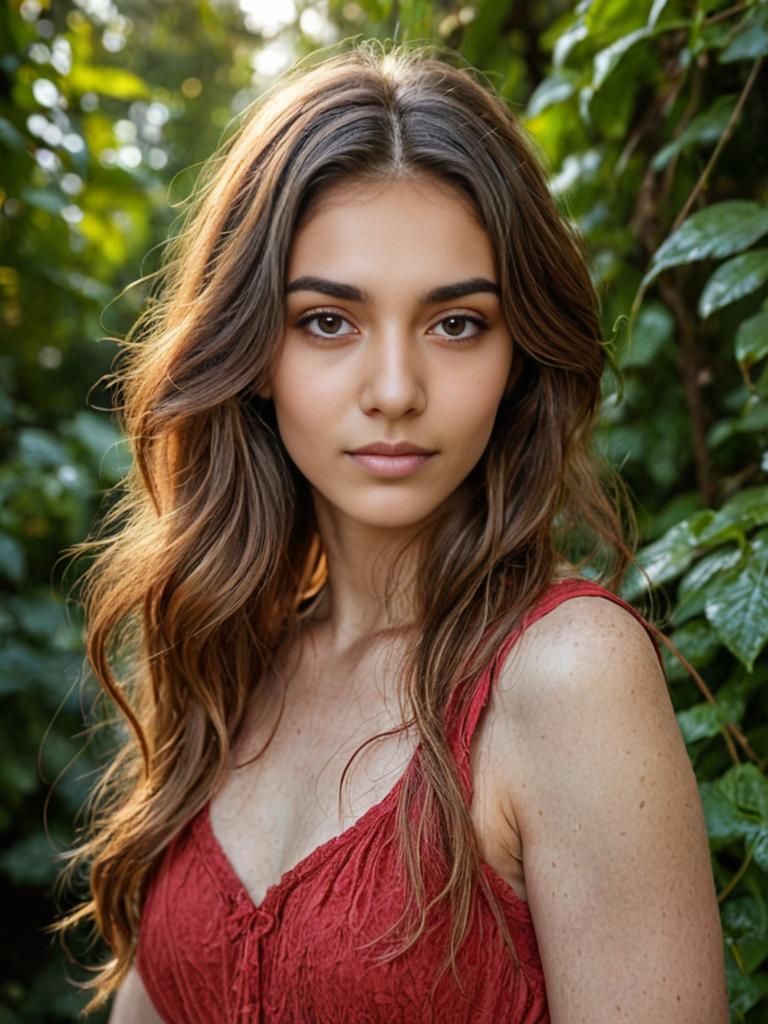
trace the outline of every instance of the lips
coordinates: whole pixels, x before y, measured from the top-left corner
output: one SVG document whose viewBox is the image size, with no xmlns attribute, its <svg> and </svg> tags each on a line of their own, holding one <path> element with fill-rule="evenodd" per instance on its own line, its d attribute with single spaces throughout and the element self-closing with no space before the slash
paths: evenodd
<svg viewBox="0 0 768 1024">
<path fill-rule="evenodd" d="M 376 442 L 366 445 L 352 451 L 350 454 L 371 454 L 387 456 L 418 455 L 432 455 L 434 452 L 411 443 L 402 441 L 396 443 Z"/>
<path fill-rule="evenodd" d="M 348 453 L 348 456 L 367 472 L 379 477 L 390 478 L 408 477 L 429 462 L 436 453 L 408 441 L 390 442 L 379 441 L 368 444 Z"/>
</svg>

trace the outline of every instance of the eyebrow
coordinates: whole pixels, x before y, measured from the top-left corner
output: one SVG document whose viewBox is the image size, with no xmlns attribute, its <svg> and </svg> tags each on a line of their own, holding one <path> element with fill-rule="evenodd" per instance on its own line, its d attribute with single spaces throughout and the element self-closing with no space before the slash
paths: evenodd
<svg viewBox="0 0 768 1024">
<path fill-rule="evenodd" d="M 365 291 L 355 286 L 334 281 L 311 275 L 307 275 L 298 278 L 287 285 L 285 294 L 300 291 L 316 291 L 336 298 L 365 303 L 369 302 L 370 297 Z M 474 293 L 487 292 L 499 295 L 501 290 L 497 284 L 483 277 L 475 277 L 470 279 L 436 287 L 420 297 L 420 302 L 424 305 L 457 299 Z"/>
</svg>

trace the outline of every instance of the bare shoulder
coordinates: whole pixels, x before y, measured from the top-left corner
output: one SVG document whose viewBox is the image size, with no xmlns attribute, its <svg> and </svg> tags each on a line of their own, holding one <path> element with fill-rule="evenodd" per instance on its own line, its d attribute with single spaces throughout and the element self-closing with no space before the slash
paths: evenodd
<svg viewBox="0 0 768 1024">
<path fill-rule="evenodd" d="M 503 703 L 515 715 L 545 710 L 547 702 L 570 693 L 576 697 L 581 690 L 585 698 L 606 685 L 616 697 L 634 695 L 636 684 L 647 690 L 667 691 L 666 680 L 649 630 L 634 614 L 622 605 L 600 594 L 568 597 L 525 629 L 508 654 L 501 669 L 498 687 Z"/>
<path fill-rule="evenodd" d="M 610 598 L 593 595 L 569 597 L 531 625 L 519 637 L 504 660 L 495 692 L 502 799 L 508 799 L 520 834 L 526 890 L 544 968 L 553 1024 L 621 1019 L 652 1020 L 660 1024 L 724 1024 L 728 1019 L 722 936 L 705 824 L 695 777 L 655 647 L 647 627 L 630 611 Z"/>
</svg>

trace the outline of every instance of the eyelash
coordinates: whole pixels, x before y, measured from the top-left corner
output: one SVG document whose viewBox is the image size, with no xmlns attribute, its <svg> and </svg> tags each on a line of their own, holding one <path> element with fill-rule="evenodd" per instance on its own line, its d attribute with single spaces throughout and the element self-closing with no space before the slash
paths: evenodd
<svg viewBox="0 0 768 1024">
<path fill-rule="evenodd" d="M 295 322 L 295 326 L 302 329 L 313 338 L 332 341 L 347 335 L 327 335 L 317 334 L 306 329 L 307 324 L 324 315 L 333 316 L 347 322 L 345 317 L 331 309 L 316 309 L 305 314 Z M 441 318 L 438 323 L 453 318 L 465 320 L 475 325 L 478 329 L 477 333 L 467 337 L 459 338 L 444 335 L 440 337 L 458 344 L 467 343 L 473 340 L 489 327 L 488 321 L 481 316 L 459 313 L 453 313 Z"/>
</svg>

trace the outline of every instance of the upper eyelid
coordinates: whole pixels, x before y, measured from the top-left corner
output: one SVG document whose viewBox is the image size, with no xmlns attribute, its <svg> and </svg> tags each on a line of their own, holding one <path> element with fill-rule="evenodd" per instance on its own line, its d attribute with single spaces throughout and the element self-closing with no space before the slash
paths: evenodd
<svg viewBox="0 0 768 1024">
<path fill-rule="evenodd" d="M 310 322 L 313 318 L 326 314 L 337 316 L 351 324 L 350 319 L 348 315 L 332 308 L 323 306 L 305 312 L 297 315 L 294 319 L 294 323 Z M 487 325 L 490 321 L 489 317 L 481 312 L 457 309 L 444 313 L 435 320 L 434 323 L 439 323 L 452 316 L 462 316 L 468 319 L 475 319 L 481 321 Z"/>
</svg>

